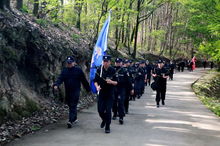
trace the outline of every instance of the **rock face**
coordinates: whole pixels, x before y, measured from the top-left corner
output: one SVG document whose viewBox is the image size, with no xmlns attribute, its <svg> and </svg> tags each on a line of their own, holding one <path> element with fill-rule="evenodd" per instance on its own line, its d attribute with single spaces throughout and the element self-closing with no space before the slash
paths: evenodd
<svg viewBox="0 0 220 146">
<path fill-rule="evenodd" d="M 50 99 L 54 96 L 51 90 L 51 86 L 57 77 L 63 67 L 66 56 L 73 55 L 77 60 L 78 65 L 81 66 L 84 72 L 88 72 L 89 67 L 90 57 L 92 52 L 89 48 L 88 42 L 78 31 L 73 28 L 69 28 L 65 26 L 51 24 L 47 24 L 48 22 L 41 20 L 36 20 L 28 16 L 11 13 L 6 13 L 0 12 L 0 123 L 2 123 L 6 120 L 11 119 L 18 119 L 23 116 L 27 116 L 47 105 Z M 83 97 L 79 103 L 83 103 Z M 62 91 L 59 96 L 63 96 Z"/>
</svg>

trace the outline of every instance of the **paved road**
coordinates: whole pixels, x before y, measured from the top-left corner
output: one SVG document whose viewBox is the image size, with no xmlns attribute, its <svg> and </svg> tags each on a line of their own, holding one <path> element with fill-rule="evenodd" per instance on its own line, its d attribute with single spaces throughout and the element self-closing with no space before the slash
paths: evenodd
<svg viewBox="0 0 220 146">
<path fill-rule="evenodd" d="M 139 100 L 131 102 L 130 109 L 130 114 L 126 116 L 124 125 L 119 125 L 118 121 L 113 121 L 111 128 L 111 134 L 105 134 L 103 130 L 99 128 L 100 123 L 100 119 L 97 113 L 96 106 L 90 108 L 82 111 L 79 115 L 80 122 L 73 129 L 66 129 L 66 121 L 62 121 L 57 124 L 49 126 L 34 134 L 26 136 L 21 139 L 14 141 L 9 145 L 28 146 L 163 146 L 167 145 L 172 146 L 186 146 L 190 145 L 197 146 L 220 146 L 220 119 L 218 118 L 203 105 L 201 103 L 192 91 L 191 84 L 198 78 L 205 73 L 201 70 L 194 72 L 185 74 L 181 73 L 175 74 L 175 81 L 168 81 L 168 88 L 166 106 L 158 108 L 155 105 L 155 93 L 151 91 L 149 87 L 147 88 L 144 96 Z"/>
</svg>

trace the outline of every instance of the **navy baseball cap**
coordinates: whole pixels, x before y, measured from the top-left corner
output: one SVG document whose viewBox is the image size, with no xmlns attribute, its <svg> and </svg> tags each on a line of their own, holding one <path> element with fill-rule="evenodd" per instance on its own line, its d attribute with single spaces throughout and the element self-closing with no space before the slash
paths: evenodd
<svg viewBox="0 0 220 146">
<path fill-rule="evenodd" d="M 133 63 L 133 61 L 131 60 L 129 60 L 129 63 Z"/>
<path fill-rule="evenodd" d="M 145 61 L 141 60 L 143 61 L 140 61 L 140 64 L 145 64 Z"/>
<path fill-rule="evenodd" d="M 130 60 L 126 59 L 122 62 L 126 64 L 127 63 L 129 63 L 129 61 Z"/>
<path fill-rule="evenodd" d="M 116 58 L 115 62 L 117 63 L 121 63 L 122 61 L 122 59 L 120 58 Z"/>
<path fill-rule="evenodd" d="M 74 59 L 72 56 L 68 56 L 66 60 L 67 63 L 70 64 L 76 61 Z"/>
<path fill-rule="evenodd" d="M 157 64 L 158 63 L 165 63 L 161 60 L 158 60 Z"/>
<path fill-rule="evenodd" d="M 103 58 L 104 63 L 106 61 L 110 61 L 111 60 L 111 56 L 109 55 L 104 55 Z"/>
</svg>

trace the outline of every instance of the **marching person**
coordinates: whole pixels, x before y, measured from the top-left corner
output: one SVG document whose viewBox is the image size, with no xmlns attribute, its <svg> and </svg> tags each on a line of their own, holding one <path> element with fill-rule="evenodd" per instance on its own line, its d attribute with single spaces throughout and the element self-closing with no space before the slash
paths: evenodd
<svg viewBox="0 0 220 146">
<path fill-rule="evenodd" d="M 130 96 L 133 95 L 134 89 L 133 91 L 132 80 L 132 74 L 130 68 L 130 60 L 126 59 L 125 59 L 123 63 L 124 63 L 123 68 L 125 71 L 127 75 L 125 75 L 129 78 L 126 79 L 125 87 L 126 91 L 124 104 L 125 108 L 125 113 L 128 114 L 129 108 L 129 106 Z"/>
<path fill-rule="evenodd" d="M 117 58 L 115 61 L 116 76 L 118 84 L 117 84 L 115 92 L 115 96 L 113 110 L 114 115 L 113 116 L 113 120 L 115 120 L 118 112 L 119 118 L 119 122 L 122 126 L 123 122 L 123 119 L 125 115 L 125 104 L 124 106 L 127 90 L 131 91 L 132 89 L 132 85 L 131 81 L 129 77 L 129 73 L 126 69 L 122 67 L 122 60 L 121 58 Z"/>
<path fill-rule="evenodd" d="M 169 75 L 169 71 L 164 67 L 164 62 L 161 60 L 159 60 L 158 63 L 158 67 L 156 68 L 155 69 L 152 75 L 153 76 L 155 81 L 157 85 L 156 94 L 156 105 L 158 109 L 160 105 L 160 100 L 162 100 L 162 105 L 165 105 L 165 99 L 166 91 L 167 83 L 167 79 Z"/>
<path fill-rule="evenodd" d="M 69 108 L 69 120 L 67 124 L 68 128 L 72 128 L 73 124 L 74 124 L 78 121 L 77 118 L 77 106 L 79 99 L 80 94 L 81 84 L 82 83 L 87 92 L 90 92 L 90 87 L 88 82 L 81 68 L 75 66 L 75 61 L 73 57 L 72 56 L 68 56 L 66 60 L 67 64 L 67 67 L 63 69 L 57 80 L 53 86 L 53 87 L 56 91 L 60 85 L 64 82 L 65 88 L 65 95 L 66 100 L 65 100 Z"/>
<path fill-rule="evenodd" d="M 141 61 L 139 64 L 139 66 L 136 73 L 135 84 L 135 88 L 137 97 L 139 100 L 144 92 L 145 84 L 145 83 L 147 79 L 146 78 L 145 65 L 145 61 Z"/>
<path fill-rule="evenodd" d="M 214 62 L 212 61 L 211 60 L 210 65 L 211 71 L 214 67 Z"/>
<path fill-rule="evenodd" d="M 98 92 L 98 112 L 102 120 L 100 127 L 103 128 L 105 127 L 105 133 L 110 133 L 110 127 L 112 115 L 112 113 L 111 115 L 113 103 L 114 93 L 114 89 L 115 87 L 118 83 L 115 75 L 116 73 L 115 69 L 109 65 L 111 65 L 111 56 L 107 55 L 106 55 L 104 56 L 103 57 L 103 65 L 97 71 L 94 81 L 95 86 Z"/>
<path fill-rule="evenodd" d="M 173 61 L 170 61 L 169 68 L 170 72 L 169 73 L 169 80 L 173 80 L 173 78 L 175 67 L 175 63 L 174 65 Z"/>
<path fill-rule="evenodd" d="M 147 78 L 146 87 L 148 83 L 150 87 L 151 83 L 151 79 L 152 71 L 152 66 L 149 62 L 147 59 L 146 64 L 146 68 Z"/>
</svg>

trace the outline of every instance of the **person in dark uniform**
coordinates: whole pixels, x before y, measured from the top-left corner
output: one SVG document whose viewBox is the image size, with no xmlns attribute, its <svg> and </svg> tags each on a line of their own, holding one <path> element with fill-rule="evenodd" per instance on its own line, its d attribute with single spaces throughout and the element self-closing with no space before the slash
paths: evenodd
<svg viewBox="0 0 220 146">
<path fill-rule="evenodd" d="M 152 69 L 153 68 L 151 64 L 150 64 L 148 60 L 146 62 L 146 69 L 147 79 L 146 86 L 148 83 L 149 87 L 151 85 L 151 81 Z"/>
<path fill-rule="evenodd" d="M 192 72 L 193 70 L 193 64 L 192 60 L 190 60 L 189 67 L 189 71 Z"/>
<path fill-rule="evenodd" d="M 181 62 L 178 62 L 177 67 L 178 72 L 182 71 L 181 70 Z"/>
<path fill-rule="evenodd" d="M 129 73 L 127 69 L 122 67 L 122 60 L 121 58 L 117 58 L 115 61 L 116 76 L 118 84 L 117 85 L 115 91 L 115 96 L 114 100 L 113 111 L 114 115 L 113 116 L 113 120 L 115 120 L 118 112 L 119 118 L 119 123 L 122 124 L 123 124 L 123 119 L 125 115 L 125 105 L 124 105 L 127 92 L 127 90 L 132 91 L 132 85 L 131 81 L 129 77 Z"/>
<path fill-rule="evenodd" d="M 184 60 L 182 60 L 181 63 L 180 67 L 181 65 L 181 72 L 184 72 L 185 65 L 186 65 Z"/>
<path fill-rule="evenodd" d="M 133 92 L 130 96 L 130 100 L 131 100 L 135 101 L 135 97 L 136 99 L 135 94 L 134 88 L 135 80 L 136 68 L 134 63 L 130 60 L 130 64 L 131 64 L 129 68 L 130 78 L 132 84 Z"/>
<path fill-rule="evenodd" d="M 114 93 L 114 89 L 117 84 L 118 84 L 116 76 L 116 72 L 114 68 L 110 66 L 111 64 L 111 56 L 107 55 L 103 56 L 103 64 L 97 71 L 94 81 L 95 86 L 98 92 L 98 112 L 102 120 L 100 127 L 103 128 L 105 127 L 105 133 L 110 133 L 110 127 L 112 115 L 112 113 L 111 115 L 113 103 Z"/>
<path fill-rule="evenodd" d="M 146 78 L 146 74 L 144 69 L 145 61 L 141 61 L 138 68 L 137 69 L 135 80 L 135 90 L 137 98 L 138 98 L 139 100 L 142 95 L 144 91 L 145 84 Z"/>
<path fill-rule="evenodd" d="M 169 73 L 169 71 L 164 68 L 164 62 L 161 60 L 159 60 L 158 63 L 158 67 L 156 68 L 155 69 L 152 75 L 153 76 L 155 81 L 157 85 L 156 94 L 156 104 L 159 109 L 160 104 L 160 100 L 162 100 L 162 105 L 165 105 L 165 98 L 166 92 L 167 80 Z"/>
<path fill-rule="evenodd" d="M 130 61 L 127 59 L 125 59 L 123 63 L 124 65 L 123 64 L 123 69 L 124 69 L 126 73 L 128 78 L 126 79 L 126 83 L 125 87 L 126 91 L 124 104 L 125 108 L 125 113 L 128 114 L 129 108 L 130 95 L 133 95 L 134 89 L 133 91 L 132 82 L 131 74 L 130 65 Z"/>
<path fill-rule="evenodd" d="M 53 86 L 53 87 L 56 91 L 60 85 L 64 82 L 65 88 L 66 102 L 69 107 L 69 121 L 67 124 L 68 128 L 71 128 L 73 124 L 75 124 L 77 121 L 77 105 L 79 100 L 81 84 L 82 83 L 87 92 L 90 92 L 90 87 L 88 82 L 81 68 L 75 66 L 75 61 L 73 57 L 72 56 L 68 56 L 66 61 L 67 63 L 67 67 L 63 69 L 57 80 Z"/>
<path fill-rule="evenodd" d="M 140 68 L 142 71 L 142 75 L 143 77 L 141 85 L 141 96 L 144 94 L 145 86 L 146 81 L 147 83 L 147 75 L 146 64 L 146 60 L 145 62 L 144 60 L 140 62 Z"/>
<path fill-rule="evenodd" d="M 206 69 L 207 64 L 207 60 L 205 60 L 202 62 L 204 69 Z"/>
<path fill-rule="evenodd" d="M 212 61 L 211 60 L 210 65 L 211 71 L 214 67 L 214 62 Z"/>
<path fill-rule="evenodd" d="M 169 79 L 172 80 L 173 80 L 173 76 L 175 67 L 175 63 L 174 65 L 173 61 L 170 61 L 169 68 Z"/>
</svg>

